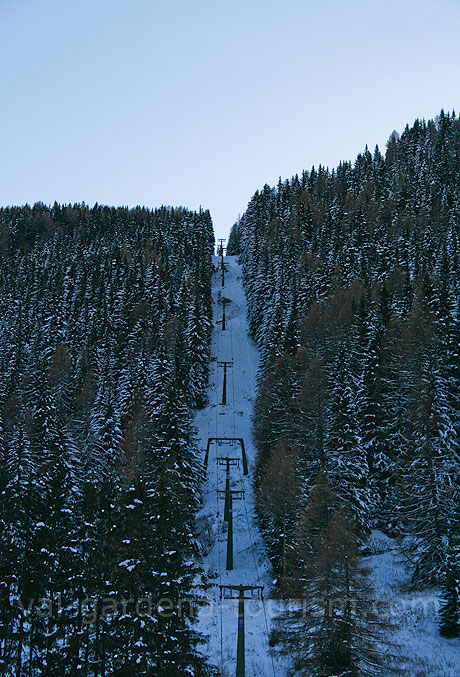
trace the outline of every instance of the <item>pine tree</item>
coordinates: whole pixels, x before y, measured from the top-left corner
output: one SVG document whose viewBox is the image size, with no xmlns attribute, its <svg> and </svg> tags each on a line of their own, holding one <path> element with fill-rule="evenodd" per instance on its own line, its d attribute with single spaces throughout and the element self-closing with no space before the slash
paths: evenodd
<svg viewBox="0 0 460 677">
<path fill-rule="evenodd" d="M 9 662 L 9 674 L 115 674 L 118 669 L 141 675 L 137 658 L 141 655 L 144 674 L 158 674 L 156 663 L 165 639 L 157 639 L 158 619 L 145 626 L 141 639 L 148 649 L 136 645 L 139 627 L 104 611 L 104 597 L 150 586 L 152 570 L 172 575 L 175 598 L 185 595 L 191 582 L 175 573 L 186 567 L 187 558 L 193 559 L 192 521 L 197 504 L 198 473 L 194 465 L 193 436 L 188 419 L 188 372 L 191 364 L 200 365 L 193 385 L 202 393 L 206 379 L 206 355 L 211 315 L 210 277 L 213 236 L 209 212 L 192 213 L 184 209 L 147 210 L 78 205 L 47 207 L 39 202 L 33 207 L 1 209 L 0 225 L 9 245 L 3 249 L 0 276 L 2 331 L 0 335 L 0 417 L 4 422 L 0 445 L 0 588 L 1 601 L 0 660 Z M 146 411 L 147 365 L 158 354 L 161 341 L 167 344 L 166 356 L 178 383 L 162 423 L 169 425 L 175 396 L 181 411 L 176 427 L 184 440 L 174 452 L 163 447 L 163 463 L 153 463 L 159 433 Z M 150 528 L 150 536 L 164 505 L 168 518 L 166 526 L 153 534 L 149 544 L 156 567 L 136 565 L 132 576 L 126 567 L 119 567 L 128 544 L 120 542 L 121 532 Z M 196 645 L 197 635 L 187 621 L 177 625 L 185 662 L 204 671 L 204 661 Z M 133 469 L 140 467 L 149 489 L 149 508 L 130 521 L 129 491 L 140 486 Z M 48 615 L 33 609 L 29 615 L 17 613 L 19 597 L 25 605 L 39 597 L 47 598 L 55 608 L 62 596 L 62 611 Z M 162 554 L 171 551 L 177 520 L 182 540 L 171 563 Z M 152 490 L 161 480 L 165 467 L 168 478 L 161 502 Z M 186 518 L 175 504 L 185 505 Z M 181 488 L 181 471 L 188 490 Z M 160 392 L 159 382 L 148 386 Z M 123 644 L 124 625 L 129 641 Z M 189 291 L 180 298 L 180 289 Z"/>
<path fill-rule="evenodd" d="M 440 582 L 447 553 L 447 526 L 449 518 L 453 516 L 458 500 L 458 488 L 459 468 L 456 450 L 458 444 L 446 399 L 444 380 L 440 371 L 429 361 L 424 367 L 416 396 L 416 407 L 413 434 L 413 458 L 409 471 L 407 486 L 412 488 L 406 499 L 406 512 L 416 540 L 416 548 L 411 558 L 414 563 L 413 579 L 416 584 L 432 584 Z"/>
<path fill-rule="evenodd" d="M 257 497 L 258 514 L 266 542 L 269 556 L 275 573 L 279 576 L 279 586 L 285 586 L 289 576 L 287 564 L 288 550 L 295 524 L 298 506 L 297 505 L 300 490 L 298 468 L 299 450 L 294 448 L 287 448 L 286 444 L 281 441 L 273 448 L 260 469 Z"/>
<path fill-rule="evenodd" d="M 392 660 L 381 649 L 379 644 L 382 640 L 382 628 L 372 612 L 372 592 L 361 568 L 357 534 L 351 515 L 341 508 L 326 475 L 321 472 L 316 479 L 315 485 L 304 502 L 298 518 L 291 555 L 292 568 L 291 593 L 303 602 L 300 608 L 283 612 L 277 620 L 278 631 L 272 639 L 282 642 L 282 651 L 294 657 L 296 670 L 321 677 L 339 675 L 367 675 L 388 674 Z"/>
<path fill-rule="evenodd" d="M 349 357 L 343 344 L 339 351 L 335 366 L 335 374 L 332 380 L 332 394 L 330 407 L 327 444 L 328 448 L 328 470 L 334 486 L 344 505 L 353 515 L 358 525 L 365 530 L 369 528 L 369 516 L 371 501 L 368 485 L 369 472 L 366 455 L 361 442 L 361 436 L 358 425 L 357 399 L 355 386 Z"/>
<path fill-rule="evenodd" d="M 189 308 L 186 333 L 187 353 L 187 361 L 190 369 L 189 374 L 189 378 L 191 398 L 191 404 L 200 408 L 204 407 L 206 403 L 206 396 L 205 392 L 208 376 L 210 324 L 207 318 L 203 301 L 193 292 Z"/>
<path fill-rule="evenodd" d="M 458 543 L 450 548 L 445 561 L 445 571 L 442 584 L 442 592 L 443 604 L 440 610 L 440 629 L 441 635 L 447 638 L 460 637 L 460 547 Z M 458 542 L 458 532 L 455 536 L 455 541 Z"/>
</svg>

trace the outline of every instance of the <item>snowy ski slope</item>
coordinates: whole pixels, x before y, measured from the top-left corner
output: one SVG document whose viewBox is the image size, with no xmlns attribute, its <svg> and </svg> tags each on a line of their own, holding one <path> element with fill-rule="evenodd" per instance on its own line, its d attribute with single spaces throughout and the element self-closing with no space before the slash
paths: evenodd
<svg viewBox="0 0 460 677">
<path fill-rule="evenodd" d="M 220 271 L 215 274 L 213 282 L 214 328 L 212 339 L 208 408 L 198 412 L 195 421 L 203 454 L 209 437 L 244 438 L 249 471 L 244 477 L 240 445 L 230 446 L 211 443 L 207 475 L 203 490 L 204 505 L 197 518 L 201 545 L 205 549 L 204 568 L 210 583 L 207 593 L 209 605 L 200 612 L 199 629 L 209 637 L 207 647 L 202 648 L 224 675 L 235 675 L 237 646 L 237 602 L 220 598 L 219 585 L 264 585 L 264 601 L 245 601 L 245 640 L 246 676 L 259 676 L 286 675 L 286 668 L 269 654 L 268 636 L 271 616 L 276 614 L 273 601 L 267 599 L 272 579 L 270 566 L 255 519 L 253 485 L 255 450 L 251 437 L 251 426 L 258 359 L 257 347 L 248 336 L 245 299 L 240 268 L 234 256 L 224 258 L 230 269 L 225 274 L 225 286 L 222 288 Z M 217 490 L 225 490 L 226 466 L 218 466 L 216 456 L 240 458 L 239 467 L 230 467 L 230 489 L 245 492 L 244 500 L 233 501 L 234 570 L 226 571 L 227 527 L 223 519 L 224 501 L 217 497 Z M 227 369 L 227 404 L 222 406 L 223 369 L 216 364 L 222 361 L 233 361 L 233 366 Z M 221 328 L 222 306 L 219 302 L 222 296 L 232 301 L 226 305 L 226 330 Z M 220 263 L 220 258 L 214 257 L 215 266 Z"/>
</svg>

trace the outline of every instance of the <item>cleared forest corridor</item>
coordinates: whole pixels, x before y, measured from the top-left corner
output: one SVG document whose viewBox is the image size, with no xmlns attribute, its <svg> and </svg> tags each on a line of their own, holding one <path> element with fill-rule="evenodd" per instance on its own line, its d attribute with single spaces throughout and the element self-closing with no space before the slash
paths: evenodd
<svg viewBox="0 0 460 677">
<path fill-rule="evenodd" d="M 251 436 L 251 424 L 258 359 L 257 348 L 248 335 L 246 316 L 246 305 L 239 266 L 235 257 L 224 257 L 226 268 L 222 287 L 221 257 L 214 257 L 214 264 L 220 266 L 213 278 L 213 314 L 214 328 L 212 337 L 210 375 L 208 390 L 209 406 L 197 414 L 195 421 L 204 458 L 206 449 L 209 449 L 206 478 L 203 490 L 204 505 L 198 516 L 201 543 L 205 551 L 204 568 L 209 584 L 207 591 L 209 605 L 201 610 L 199 629 L 209 637 L 207 646 L 202 649 L 220 669 L 222 675 L 281 675 L 286 673 L 269 653 L 270 609 L 266 597 L 271 584 L 270 566 L 255 519 L 253 487 L 253 474 L 255 451 Z M 242 638 L 240 630 L 240 661 L 237 673 L 237 657 L 238 625 L 243 620 L 238 618 L 238 598 L 241 594 L 252 599 L 244 602 L 244 637 L 245 673 L 242 672 Z M 254 586 L 253 590 L 238 591 L 237 586 Z M 247 476 L 244 472 L 243 451 L 247 457 Z M 225 306 L 225 328 L 221 325 Z M 263 586 L 265 599 L 260 595 Z"/>
</svg>

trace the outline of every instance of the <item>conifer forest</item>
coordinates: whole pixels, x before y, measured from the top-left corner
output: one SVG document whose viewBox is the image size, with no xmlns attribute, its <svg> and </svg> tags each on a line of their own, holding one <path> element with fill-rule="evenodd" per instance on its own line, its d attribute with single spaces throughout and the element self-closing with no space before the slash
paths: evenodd
<svg viewBox="0 0 460 677">
<path fill-rule="evenodd" d="M 120 607 L 120 600 L 142 600 L 143 608 L 164 598 L 176 601 L 185 596 L 199 567 L 192 527 L 199 496 L 200 465 L 189 410 L 204 405 L 209 359 L 211 259 L 214 243 L 210 214 L 183 210 L 117 209 L 83 205 L 49 207 L 37 206 L 1 210 L 1 421 L 0 514 L 1 675 L 152 675 L 207 674 L 203 659 L 196 647 L 199 638 L 185 613 L 156 616 Z"/>
<path fill-rule="evenodd" d="M 38 204 L 0 208 L 0 676 L 43 677 L 307 675 L 313 677 L 364 677 L 377 675 L 460 675 L 460 135 L 460 119 L 444 110 L 433 120 L 421 120 L 390 136 L 385 149 L 368 150 L 333 169 L 319 166 L 257 191 L 217 252 L 210 211 L 200 209 Z M 428 599 L 436 600 L 436 611 L 416 623 L 394 611 L 395 600 Z M 237 590 L 237 614 L 225 615 L 226 592 Z M 253 622 L 247 600 L 254 590 L 263 613 Z M 413 655 L 418 642 L 429 647 L 423 660 Z"/>
</svg>

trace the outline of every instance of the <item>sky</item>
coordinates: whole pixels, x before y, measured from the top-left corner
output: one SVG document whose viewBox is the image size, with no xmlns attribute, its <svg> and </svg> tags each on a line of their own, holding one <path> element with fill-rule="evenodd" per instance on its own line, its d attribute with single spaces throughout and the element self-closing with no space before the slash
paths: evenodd
<svg viewBox="0 0 460 677">
<path fill-rule="evenodd" d="M 377 143 L 382 151 L 393 129 L 400 132 L 417 118 L 433 118 L 442 110 L 460 112 L 459 0 L 330 0 L 324 3 L 307 0 L 15 0 L 0 0 L 0 205 L 79 202 L 134 206 L 179 205 L 210 209 L 217 238 L 225 236 L 256 190 L 319 164 L 332 168 L 345 159 L 353 161 L 367 143 L 371 151 Z"/>
</svg>

